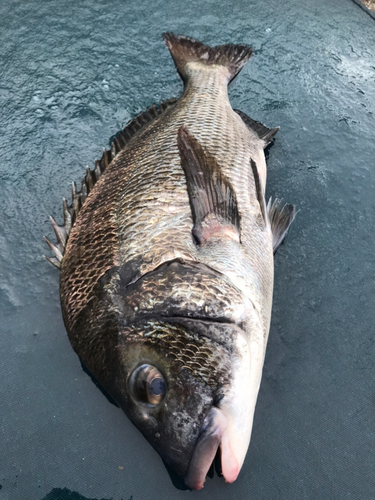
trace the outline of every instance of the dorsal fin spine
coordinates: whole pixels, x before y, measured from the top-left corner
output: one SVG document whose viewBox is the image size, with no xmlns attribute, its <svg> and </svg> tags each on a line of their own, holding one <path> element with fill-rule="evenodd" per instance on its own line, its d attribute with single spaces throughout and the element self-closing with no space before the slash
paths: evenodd
<svg viewBox="0 0 375 500">
<path fill-rule="evenodd" d="M 60 268 L 60 254 L 62 259 L 66 243 L 63 247 L 56 232 L 60 233 L 65 231 L 67 240 L 72 227 L 87 197 L 94 187 L 96 183 L 112 161 L 122 149 L 123 150 L 136 133 L 163 113 L 177 102 L 177 98 L 172 98 L 162 102 L 158 105 L 154 104 L 129 122 L 114 138 L 111 144 L 110 150 L 103 149 L 102 157 L 95 161 L 94 169 L 86 168 L 85 176 L 82 178 L 80 191 L 77 190 L 77 186 L 75 182 L 72 183 L 72 200 L 69 206 L 67 200 L 63 198 L 63 205 L 64 223 L 61 227 L 55 220 L 52 224 L 58 241 L 57 245 L 46 239 L 47 243 L 55 254 L 57 259 L 46 257 L 54 266 Z M 56 251 L 60 253 L 57 257 Z"/>
</svg>

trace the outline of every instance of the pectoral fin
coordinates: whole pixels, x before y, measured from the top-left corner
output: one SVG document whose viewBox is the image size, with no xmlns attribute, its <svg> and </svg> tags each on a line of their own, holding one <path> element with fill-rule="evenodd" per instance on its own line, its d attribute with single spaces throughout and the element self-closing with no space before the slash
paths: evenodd
<svg viewBox="0 0 375 500">
<path fill-rule="evenodd" d="M 194 225 L 193 230 L 193 235 L 197 243 L 202 245 L 211 237 L 240 241 L 240 217 L 238 212 L 236 196 L 230 182 L 221 171 L 216 159 L 204 150 L 198 141 L 191 135 L 186 127 L 181 127 L 178 132 L 178 144 L 181 160 L 181 165 L 185 173 L 189 198 Z"/>
<path fill-rule="evenodd" d="M 268 216 L 271 224 L 271 228 L 273 237 L 273 249 L 274 253 L 275 253 L 285 238 L 290 225 L 293 221 L 295 217 L 296 213 L 295 205 L 287 204 L 281 207 L 281 200 L 276 198 L 272 204 L 272 198 L 270 198 L 267 206 Z"/>
</svg>

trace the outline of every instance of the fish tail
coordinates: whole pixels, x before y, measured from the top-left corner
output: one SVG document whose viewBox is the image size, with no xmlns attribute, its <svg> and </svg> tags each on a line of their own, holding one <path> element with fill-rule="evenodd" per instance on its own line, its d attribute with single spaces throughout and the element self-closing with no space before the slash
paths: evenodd
<svg viewBox="0 0 375 500">
<path fill-rule="evenodd" d="M 228 70 L 228 81 L 230 81 L 238 74 L 249 59 L 253 52 L 250 46 L 229 44 L 217 46 L 212 48 L 198 41 L 188 37 L 167 32 L 163 34 L 163 38 L 173 58 L 177 68 L 183 79 L 186 81 L 189 75 L 187 64 L 191 62 L 199 62 L 207 66 L 225 66 Z"/>
</svg>

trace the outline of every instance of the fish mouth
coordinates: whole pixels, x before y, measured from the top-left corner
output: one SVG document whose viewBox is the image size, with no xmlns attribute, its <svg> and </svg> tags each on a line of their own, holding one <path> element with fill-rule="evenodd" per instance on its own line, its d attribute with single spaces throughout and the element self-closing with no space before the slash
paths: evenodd
<svg viewBox="0 0 375 500">
<path fill-rule="evenodd" d="M 185 483 L 191 490 L 199 490 L 203 487 L 206 476 L 217 453 L 220 446 L 221 464 L 222 474 L 227 482 L 231 483 L 236 480 L 240 470 L 240 465 L 230 445 L 228 431 L 228 419 L 222 410 L 213 406 L 207 415 L 204 421 L 200 435 L 195 445 L 185 478 Z"/>
</svg>

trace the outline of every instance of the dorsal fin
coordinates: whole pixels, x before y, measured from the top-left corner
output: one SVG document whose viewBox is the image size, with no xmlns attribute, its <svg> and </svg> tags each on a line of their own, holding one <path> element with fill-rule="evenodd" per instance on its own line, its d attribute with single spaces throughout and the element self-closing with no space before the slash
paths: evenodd
<svg viewBox="0 0 375 500">
<path fill-rule="evenodd" d="M 146 125 L 152 122 L 156 118 L 162 114 L 170 107 L 175 104 L 179 100 L 176 98 L 172 98 L 165 101 L 161 101 L 158 105 L 154 104 L 141 113 L 130 121 L 123 129 L 123 130 L 117 133 L 112 144 L 116 144 L 116 154 L 125 147 L 125 146 L 134 135 Z"/>
<path fill-rule="evenodd" d="M 94 169 L 86 168 L 86 173 L 81 182 L 81 189 L 77 191 L 77 186 L 75 182 L 72 183 L 72 200 L 70 205 L 64 197 L 63 203 L 64 225 L 59 225 L 51 216 L 51 221 L 57 240 L 56 245 L 46 238 L 47 243 L 55 255 L 55 259 L 46 257 L 54 266 L 60 268 L 60 264 L 62 260 L 69 234 L 78 214 L 84 203 L 87 197 L 105 170 L 119 152 L 123 150 L 135 134 L 145 126 L 164 113 L 166 109 L 174 105 L 178 99 L 172 98 L 165 101 L 161 101 L 158 106 L 154 104 L 134 118 L 120 131 L 114 137 L 109 150 L 104 148 L 101 159 L 95 161 Z"/>
<path fill-rule="evenodd" d="M 278 131 L 279 131 L 280 127 L 276 127 L 271 129 L 267 127 L 260 122 L 254 120 L 240 110 L 235 109 L 234 111 L 240 116 L 246 125 L 258 135 L 258 137 L 264 141 L 264 149 L 268 146 Z"/>
<path fill-rule="evenodd" d="M 296 207 L 290 204 L 286 204 L 281 207 L 281 200 L 276 198 L 272 204 L 272 198 L 270 198 L 267 207 L 268 214 L 271 226 L 272 233 L 273 237 L 273 250 L 275 254 L 285 238 L 290 225 L 293 221 L 296 215 Z"/>
<path fill-rule="evenodd" d="M 206 240 L 213 237 L 220 238 L 227 238 L 240 242 L 240 220 L 235 193 L 229 181 L 222 172 L 215 158 L 205 151 L 197 140 L 191 135 L 186 127 L 181 127 L 178 132 L 178 144 L 181 160 L 181 165 L 185 173 L 187 186 L 194 224 L 193 235 L 199 245 L 204 244 Z"/>
</svg>

